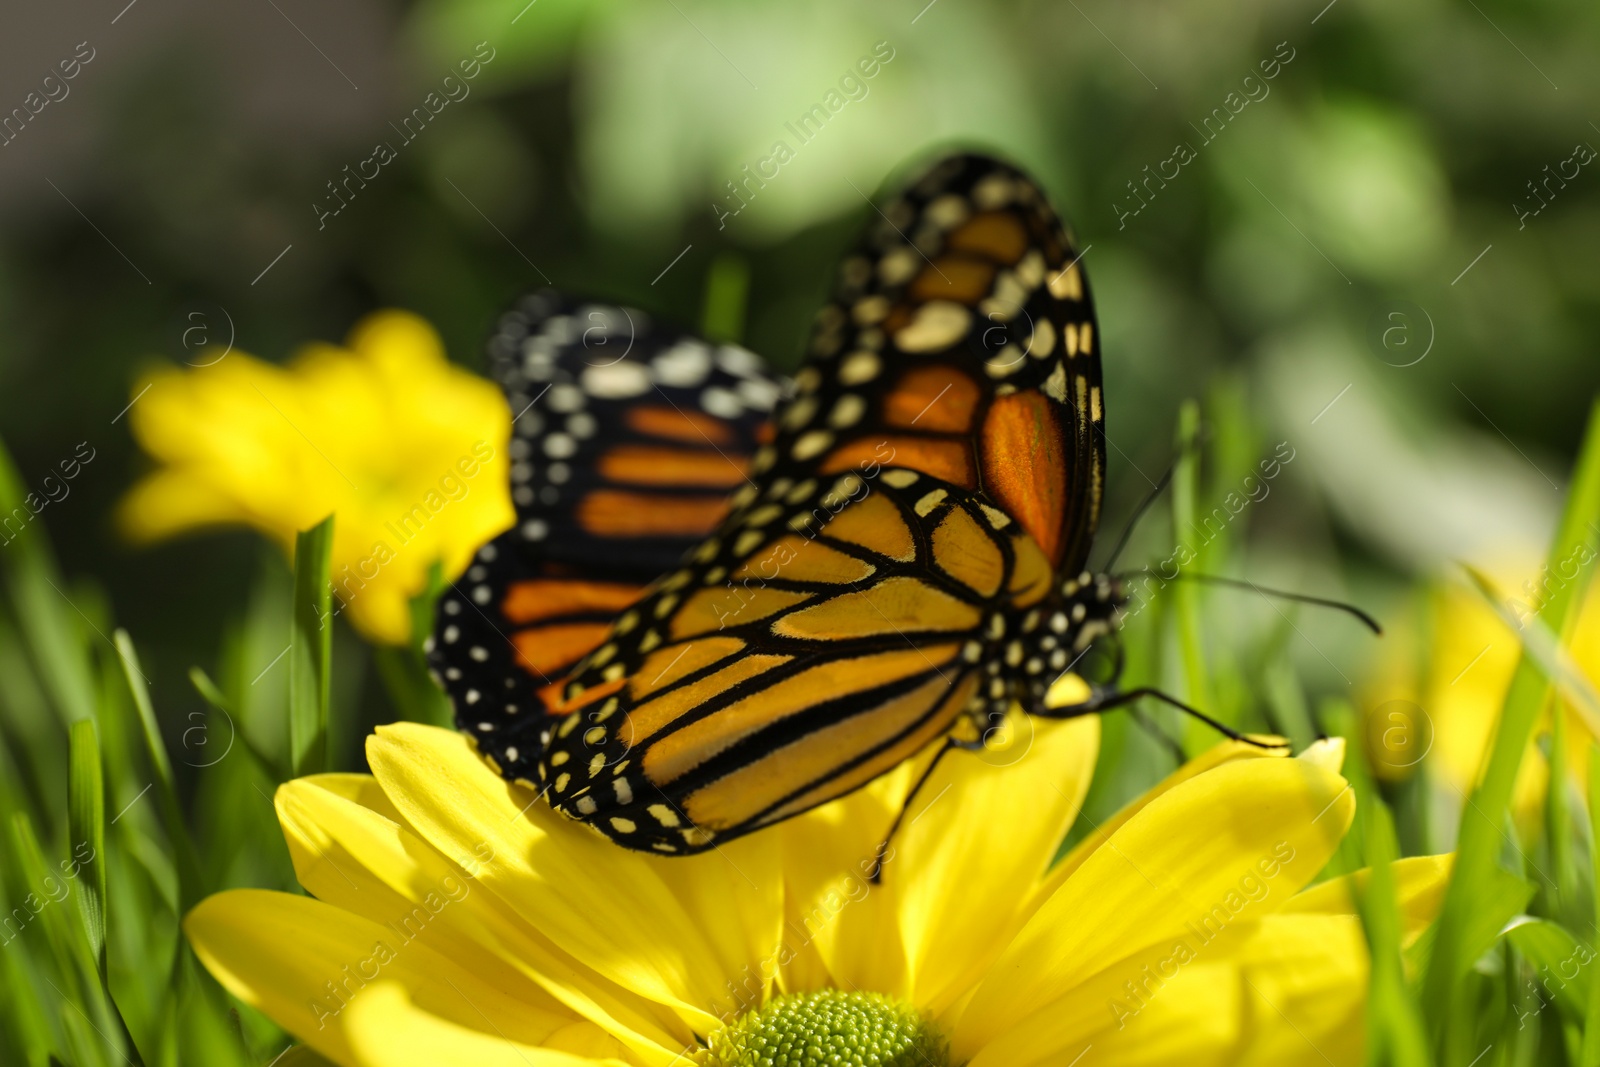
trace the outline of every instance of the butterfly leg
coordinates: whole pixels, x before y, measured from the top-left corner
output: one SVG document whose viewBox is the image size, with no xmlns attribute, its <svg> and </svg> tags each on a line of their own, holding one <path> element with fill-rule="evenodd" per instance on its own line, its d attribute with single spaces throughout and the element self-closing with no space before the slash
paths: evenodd
<svg viewBox="0 0 1600 1067">
<path fill-rule="evenodd" d="M 909 792 L 876 851 L 872 871 L 867 880 L 874 885 L 880 884 L 884 865 L 887 861 L 888 853 L 894 836 L 901 826 L 906 814 L 922 788 L 929 779 L 943 757 L 953 749 L 963 746 L 952 739 L 947 739 L 942 744 Z"/>
<path fill-rule="evenodd" d="M 1141 687 L 1125 690 L 1095 687 L 1089 699 L 1078 703 L 1047 709 L 1037 713 L 1049 718 L 1068 718 L 1100 713 L 1130 704 L 1144 697 L 1155 698 L 1200 720 L 1230 739 L 1264 749 L 1275 750 L 1286 748 L 1286 744 L 1274 744 L 1249 738 L 1197 709 L 1160 690 L 1150 687 Z"/>
</svg>

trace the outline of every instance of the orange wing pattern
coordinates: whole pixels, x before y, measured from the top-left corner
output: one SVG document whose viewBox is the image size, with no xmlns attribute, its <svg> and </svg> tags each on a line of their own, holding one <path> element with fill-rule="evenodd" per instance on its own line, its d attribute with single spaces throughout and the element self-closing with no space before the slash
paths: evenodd
<svg viewBox="0 0 1600 1067">
<path fill-rule="evenodd" d="M 546 291 L 523 298 L 506 314 L 488 344 L 489 361 L 515 415 L 511 479 L 518 524 L 483 547 L 463 578 L 441 596 L 429 657 L 436 676 L 453 700 L 458 724 L 505 767 L 516 764 L 506 753 L 535 752 L 527 737 L 558 693 L 554 684 L 601 641 L 618 615 L 725 517 L 730 490 L 743 484 L 758 441 L 772 432 L 768 415 L 782 388 L 753 354 L 734 346 L 714 346 L 660 325 L 636 309 L 579 301 Z"/>
</svg>

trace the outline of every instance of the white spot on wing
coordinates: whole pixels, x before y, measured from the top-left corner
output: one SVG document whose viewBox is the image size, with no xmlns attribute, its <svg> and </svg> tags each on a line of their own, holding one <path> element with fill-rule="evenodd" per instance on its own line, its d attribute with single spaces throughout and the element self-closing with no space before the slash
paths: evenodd
<svg viewBox="0 0 1600 1067">
<path fill-rule="evenodd" d="M 656 357 L 652 362 L 655 377 L 663 384 L 681 387 L 693 387 L 701 384 L 711 369 L 711 357 L 708 347 L 700 342 L 686 340 L 680 342 Z"/>
<path fill-rule="evenodd" d="M 651 389 L 652 382 L 649 370 L 638 362 L 624 360 L 612 364 L 588 367 L 583 371 L 580 379 L 583 389 L 593 396 L 605 399 L 621 399 L 642 395 Z"/>
</svg>

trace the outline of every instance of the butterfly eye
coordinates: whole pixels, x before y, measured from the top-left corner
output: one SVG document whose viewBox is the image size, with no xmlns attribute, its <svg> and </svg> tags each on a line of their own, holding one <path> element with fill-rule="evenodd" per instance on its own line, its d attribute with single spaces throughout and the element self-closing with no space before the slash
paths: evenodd
<svg viewBox="0 0 1600 1067">
<path fill-rule="evenodd" d="M 1108 631 L 1093 639 L 1074 664 L 1070 665 L 1070 670 L 1092 686 L 1099 687 L 1110 686 L 1116 682 L 1122 671 L 1125 651 L 1119 631 Z"/>
</svg>

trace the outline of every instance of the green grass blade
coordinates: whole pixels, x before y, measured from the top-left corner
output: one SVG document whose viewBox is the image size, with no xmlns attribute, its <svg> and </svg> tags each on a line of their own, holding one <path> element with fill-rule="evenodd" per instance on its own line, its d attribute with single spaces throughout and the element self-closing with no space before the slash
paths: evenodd
<svg viewBox="0 0 1600 1067">
<path fill-rule="evenodd" d="M 707 276 L 702 325 L 703 336 L 710 341 L 738 343 L 743 337 L 750 275 L 748 262 L 739 254 L 724 251 L 714 259 Z"/>
<path fill-rule="evenodd" d="M 197 693 L 215 710 L 226 718 L 230 726 L 232 743 L 239 744 L 265 774 L 274 781 L 282 781 L 285 777 L 273 760 L 256 746 L 247 733 L 242 729 L 230 702 L 220 688 L 200 666 L 191 666 L 188 676 Z"/>
<path fill-rule="evenodd" d="M 1583 1020 L 1591 994 L 1592 979 L 1587 964 L 1593 961 L 1595 952 L 1556 922 L 1536 918 L 1526 918 L 1513 925 L 1505 934 L 1511 944 L 1534 964 L 1537 972 L 1536 983 L 1541 999 L 1553 999 L 1563 1013 L 1573 1020 Z"/>
<path fill-rule="evenodd" d="M 433 629 L 435 604 L 446 584 L 440 564 L 436 561 L 430 566 L 427 588 L 411 599 L 412 641 L 408 646 L 377 646 L 372 650 L 374 665 L 401 719 L 445 727 L 453 727 L 453 715 L 448 699 L 430 676 L 423 648 Z"/>
<path fill-rule="evenodd" d="M 42 521 L 35 518 L 0 547 L 0 558 L 21 631 L 32 655 L 34 667 L 64 721 L 70 722 L 93 717 L 94 699 L 88 649 L 82 627 L 90 625 L 69 599 L 44 533 Z M 20 508 L 31 514 L 25 503 L 28 493 L 6 449 L 0 443 L 0 515 L 11 515 Z"/>
<path fill-rule="evenodd" d="M 1573 822 L 1570 811 L 1568 765 L 1567 721 L 1564 711 L 1558 707 L 1552 716 L 1547 780 L 1545 832 L 1554 885 L 1554 899 L 1549 902 L 1548 912 L 1567 924 L 1585 920 L 1579 899 L 1579 875 L 1573 849 Z"/>
<path fill-rule="evenodd" d="M 1399 843 L 1391 814 L 1375 785 L 1360 744 L 1349 744 L 1343 772 L 1357 796 L 1357 814 L 1368 877 L 1364 890 L 1358 892 L 1358 908 L 1372 957 L 1368 1001 L 1368 1062 L 1401 1067 L 1430 1067 L 1433 1062 L 1420 1009 L 1405 973 L 1402 948 L 1402 921 L 1392 863 L 1400 857 Z M 1346 736 L 1355 736 L 1357 720 L 1351 707 L 1340 704 L 1326 716 L 1332 730 Z"/>
<path fill-rule="evenodd" d="M 20 1052 L 30 1067 L 42 1067 L 58 1047 L 58 1038 L 52 1029 L 43 997 L 45 986 L 36 975 L 39 963 L 25 938 L 29 936 L 29 926 L 17 926 L 17 915 L 13 909 L 0 917 L 0 991 L 0 1039 L 18 1047 L 12 1053 Z M 24 865 L 17 853 L 14 834 L 0 833 L 0 885 L 11 897 L 6 907 L 14 909 L 20 902 L 26 908 L 26 895 L 33 888 L 19 875 Z M 21 807 L 6 781 L 0 781 L 0 811 L 13 812 L 13 819 L 21 815 Z M 0 736 L 0 768 L 11 763 Z"/>
<path fill-rule="evenodd" d="M 72 724 L 70 736 L 69 792 L 69 820 L 71 861 L 77 865 L 79 879 L 75 896 L 87 939 L 95 958 L 95 968 L 103 984 L 106 974 L 106 918 L 107 878 L 105 864 L 105 826 L 104 783 L 97 731 L 93 722 L 86 720 Z"/>
<path fill-rule="evenodd" d="M 321 1056 L 313 1050 L 305 1046 L 292 1046 L 277 1058 L 273 1060 L 269 1067 L 333 1067 L 332 1063 Z"/>
<path fill-rule="evenodd" d="M 10 1048 L 10 1055 L 22 1054 L 29 1067 L 42 1067 L 49 1062 L 55 1044 L 45 1021 L 45 1006 L 31 977 L 23 970 L 21 950 L 9 950 L 7 942 L 0 942 L 0 1006 L 6 1026 L 0 1036 L 0 1052 Z"/>
<path fill-rule="evenodd" d="M 1559 639 L 1538 615 L 1520 619 L 1485 575 L 1470 566 L 1464 567 L 1471 583 L 1519 640 L 1524 656 L 1531 660 L 1571 707 L 1577 710 L 1595 738 L 1600 738 L 1600 700 L 1589 681 L 1564 650 Z M 1571 911 L 1577 903 L 1578 877 L 1571 847 L 1572 827 L 1568 802 L 1566 715 L 1559 708 L 1551 720 L 1544 830 L 1553 874 L 1546 889 L 1548 900 L 1547 912 L 1565 919 L 1579 917 Z"/>
<path fill-rule="evenodd" d="M 1588 799 L 1591 834 L 1591 862 L 1593 866 L 1596 891 L 1594 906 L 1594 921 L 1600 930 L 1600 747 L 1591 747 L 1589 754 L 1588 775 Z M 1600 981 L 1590 981 L 1589 999 L 1585 1007 L 1585 1022 L 1580 1054 L 1577 1059 L 1578 1067 L 1600 1067 Z"/>
<path fill-rule="evenodd" d="M 1482 912 L 1494 910 L 1493 885 L 1501 837 L 1501 822 L 1506 816 L 1515 780 L 1535 724 L 1550 696 L 1552 684 L 1530 656 L 1522 657 L 1507 694 L 1484 774 L 1462 813 L 1455 869 L 1441 911 L 1438 934 L 1423 986 L 1423 1006 L 1438 1039 L 1455 1013 L 1461 981 L 1477 957 L 1469 951 L 1464 934 Z M 1600 511 L 1600 405 L 1593 408 L 1563 514 L 1549 557 L 1553 564 L 1578 557 L 1584 545 L 1592 549 Z M 1575 579 L 1553 590 L 1541 614 L 1554 631 L 1565 633 L 1577 616 L 1572 607 L 1580 601 L 1594 567 L 1580 569 Z"/>
<path fill-rule="evenodd" d="M 95 1063 L 106 1063 L 116 1057 L 107 1057 L 87 1039 L 88 1032 L 76 1026 L 89 1015 L 85 1008 L 97 1009 L 98 993 L 95 962 L 80 928 L 70 918 L 71 906 L 64 903 L 73 888 L 65 869 L 59 875 L 44 858 L 29 815 L 21 811 L 12 813 L 11 826 L 13 848 L 24 880 L 31 891 L 24 904 L 41 930 L 55 965 L 54 974 L 40 973 L 48 987 L 62 1003 L 59 1012 L 70 1043 L 81 1045 L 81 1055 L 91 1057 Z M 95 1014 L 104 1018 L 106 1013 L 96 1010 Z M 115 1039 L 108 1036 L 107 1043 L 116 1044 Z M 27 936 L 31 928 L 24 928 L 21 933 Z"/>
<path fill-rule="evenodd" d="M 1563 646 L 1560 638 L 1538 614 L 1521 619 L 1508 605 L 1485 576 L 1471 566 L 1463 566 L 1473 585 L 1519 639 L 1525 658 L 1531 660 L 1547 681 L 1583 720 L 1595 738 L 1600 741 L 1600 694 Z"/>
<path fill-rule="evenodd" d="M 454 726 L 449 701 L 432 681 L 424 659 L 414 649 L 390 646 L 383 646 L 372 649 L 374 665 L 401 719 L 449 728 Z"/>
<path fill-rule="evenodd" d="M 63 862 L 76 871 L 75 900 L 106 1007 L 115 1019 L 123 1039 L 131 1050 L 134 1063 L 139 1061 L 136 1045 L 112 993 L 109 980 L 107 940 L 107 854 L 105 840 L 104 781 L 99 740 L 95 725 L 91 720 L 73 723 L 70 738 L 69 790 L 69 858 Z"/>
<path fill-rule="evenodd" d="M 1296 752 L 1302 750 L 1316 739 L 1317 729 L 1312 717 L 1299 676 L 1286 659 L 1275 656 L 1268 663 L 1262 676 L 1265 694 L 1274 713 L 1273 726 L 1286 736 Z"/>
<path fill-rule="evenodd" d="M 334 519 L 331 515 L 316 526 L 297 535 L 295 555 L 293 608 L 289 657 L 289 723 L 291 772 L 298 777 L 327 769 L 332 637 L 331 593 L 329 571 Z"/>
<path fill-rule="evenodd" d="M 178 877 L 179 915 L 184 914 L 199 901 L 202 891 L 198 861 L 179 800 L 170 759 L 160 732 L 148 691 L 148 682 L 141 670 L 136 650 L 126 631 L 118 629 L 114 636 L 126 679 L 143 732 L 147 754 L 156 779 L 152 784 L 174 855 Z"/>
<path fill-rule="evenodd" d="M 1191 704 L 1211 714 L 1216 710 L 1202 646 L 1199 591 L 1194 583 L 1180 580 L 1172 585 L 1173 612 L 1185 685 L 1185 697 Z M 1177 458 L 1172 479 L 1172 511 L 1174 544 L 1190 545 L 1198 492 L 1200 414 L 1198 405 L 1190 399 L 1180 407 L 1176 436 Z M 1186 719 L 1184 748 L 1192 755 L 1215 744 L 1215 733 L 1197 720 Z M 1180 559 L 1180 565 L 1194 561 Z"/>
</svg>

